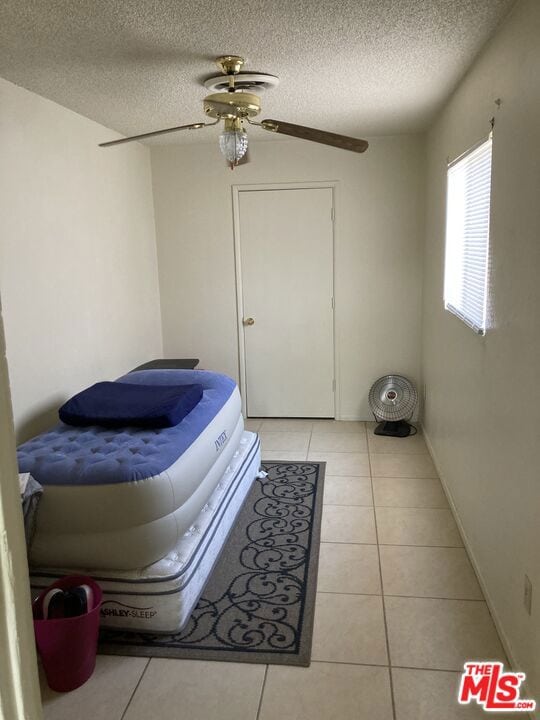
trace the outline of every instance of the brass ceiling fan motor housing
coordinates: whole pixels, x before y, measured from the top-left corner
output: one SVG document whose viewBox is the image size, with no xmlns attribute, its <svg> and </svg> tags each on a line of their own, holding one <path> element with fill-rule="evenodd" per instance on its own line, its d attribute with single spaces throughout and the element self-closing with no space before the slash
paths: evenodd
<svg viewBox="0 0 540 720">
<path fill-rule="evenodd" d="M 205 114 L 213 118 L 218 119 L 250 118 L 258 115 L 261 111 L 260 99 L 257 95 L 243 91 L 241 92 L 227 92 L 211 94 L 204 99 L 203 106 Z"/>
</svg>

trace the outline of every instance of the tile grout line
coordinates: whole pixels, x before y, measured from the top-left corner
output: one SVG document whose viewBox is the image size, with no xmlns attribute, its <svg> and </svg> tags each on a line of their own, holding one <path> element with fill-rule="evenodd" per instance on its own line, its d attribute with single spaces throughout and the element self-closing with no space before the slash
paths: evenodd
<svg viewBox="0 0 540 720">
<path fill-rule="evenodd" d="M 389 597 L 407 599 L 434 600 L 465 602 L 485 603 L 484 598 L 470 598 L 458 597 L 436 596 L 414 595 L 406 595 L 394 593 L 384 593 L 384 597 Z M 376 593 L 360 592 L 356 593 L 352 592 L 347 592 L 325 591 L 317 590 L 318 594 L 340 595 L 359 596 L 381 597 L 383 593 Z"/>
<path fill-rule="evenodd" d="M 421 548 L 464 549 L 463 545 L 455 546 L 457 545 L 433 545 L 413 544 L 381 543 L 348 541 L 326 540 L 322 542 L 333 544 L 369 545 L 375 545 L 379 544 L 383 547 L 400 547 Z M 376 508 L 369 507 L 375 511 Z"/>
<path fill-rule="evenodd" d="M 348 503 L 324 503 L 324 505 L 340 507 L 370 507 L 388 509 L 415 509 L 428 510 L 432 509 L 443 510 L 449 510 L 450 508 L 446 506 L 443 507 L 439 506 L 417 506 L 389 505 L 371 505 Z M 368 479 L 359 477 L 356 479 Z M 328 476 L 331 477 L 341 477 L 339 476 Z"/>
<path fill-rule="evenodd" d="M 312 425 L 312 429 L 310 433 L 307 450 L 306 451 L 306 462 L 308 461 L 311 445 L 311 443 L 313 435 L 313 423 Z M 325 480 L 326 478 L 326 467 L 325 469 Z"/>
<path fill-rule="evenodd" d="M 259 720 L 260 714 L 262 707 L 264 693 L 269 666 L 270 665 L 266 664 L 264 673 L 259 702 L 256 715 L 255 720 Z"/>
<path fill-rule="evenodd" d="M 415 670 L 425 672 L 437 672 L 452 673 L 458 675 L 463 675 L 463 669 L 458 670 L 445 668 L 423 667 L 400 665 L 394 665 L 370 663 L 360 663 L 352 661 L 320 660 L 312 660 L 311 663 L 340 665 L 363 666 L 381 668 L 388 668 L 389 670 L 396 669 Z"/>
<path fill-rule="evenodd" d="M 152 658 L 149 658 L 130 697 L 122 714 L 119 720 L 124 720 L 124 719 L 134 697 L 151 662 Z"/>
<path fill-rule="evenodd" d="M 373 512 L 379 571 L 379 575 L 381 590 L 381 597 L 383 616 L 386 646 L 388 661 L 388 671 L 392 712 L 393 719 L 396 720 L 396 708 L 391 661 L 388 626 L 386 612 L 383 580 L 381 559 L 378 530 L 377 521 L 377 516 L 375 508 L 375 503 L 372 471 L 371 458 L 367 433 L 367 426 L 365 426 L 366 430 L 366 443 L 368 447 L 368 460 L 370 472 L 372 497 L 373 503 Z"/>
<path fill-rule="evenodd" d="M 399 481 L 404 480 L 431 480 L 440 482 L 440 478 L 436 477 L 425 477 L 423 476 L 419 477 L 419 472 L 418 474 L 405 476 L 403 475 L 399 476 L 393 475 L 373 475 L 371 479 L 391 480 L 395 480 Z M 366 475 L 357 475 L 353 476 L 349 474 L 329 473 L 330 477 L 347 477 L 366 478 Z M 320 455 L 332 453 L 335 454 L 347 455 L 354 454 L 356 451 L 351 451 L 338 453 L 333 451 L 321 451 Z M 318 459 L 312 458 L 312 462 L 323 461 L 325 458 Z M 358 454 L 369 455 L 369 453 L 356 453 Z M 315 452 L 319 455 L 319 451 L 313 451 Z M 289 453 L 294 451 L 285 451 Z"/>
</svg>

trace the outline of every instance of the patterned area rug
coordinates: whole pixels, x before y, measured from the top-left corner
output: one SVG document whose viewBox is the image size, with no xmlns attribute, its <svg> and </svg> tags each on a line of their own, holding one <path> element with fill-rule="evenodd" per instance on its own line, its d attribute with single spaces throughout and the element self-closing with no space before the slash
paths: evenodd
<svg viewBox="0 0 540 720">
<path fill-rule="evenodd" d="M 185 628 L 179 634 L 169 635 L 131 633 L 109 630 L 101 631 L 99 653 L 110 654 L 308 666 L 310 659 L 317 572 L 325 463 L 265 461 L 262 468 L 269 474 L 264 480 L 256 479 L 199 602 Z"/>
</svg>

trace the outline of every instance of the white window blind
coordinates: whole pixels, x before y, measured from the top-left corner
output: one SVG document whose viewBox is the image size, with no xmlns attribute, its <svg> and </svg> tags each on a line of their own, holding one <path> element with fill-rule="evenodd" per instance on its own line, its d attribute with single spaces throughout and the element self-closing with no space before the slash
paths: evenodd
<svg viewBox="0 0 540 720">
<path fill-rule="evenodd" d="M 444 300 L 445 308 L 456 315 L 480 335 L 486 331 L 487 288 L 491 180 L 492 137 L 469 151 L 449 165 L 447 173 L 447 207 Z"/>
</svg>

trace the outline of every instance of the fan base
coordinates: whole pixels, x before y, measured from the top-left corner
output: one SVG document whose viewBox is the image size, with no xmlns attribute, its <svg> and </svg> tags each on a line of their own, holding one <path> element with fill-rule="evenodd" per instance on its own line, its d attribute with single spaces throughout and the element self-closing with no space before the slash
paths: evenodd
<svg viewBox="0 0 540 720">
<path fill-rule="evenodd" d="M 375 428 L 374 433 L 376 435 L 396 437 L 406 437 L 410 435 L 411 431 L 411 425 L 407 422 L 403 420 L 398 421 L 390 421 L 382 422 Z"/>
</svg>

